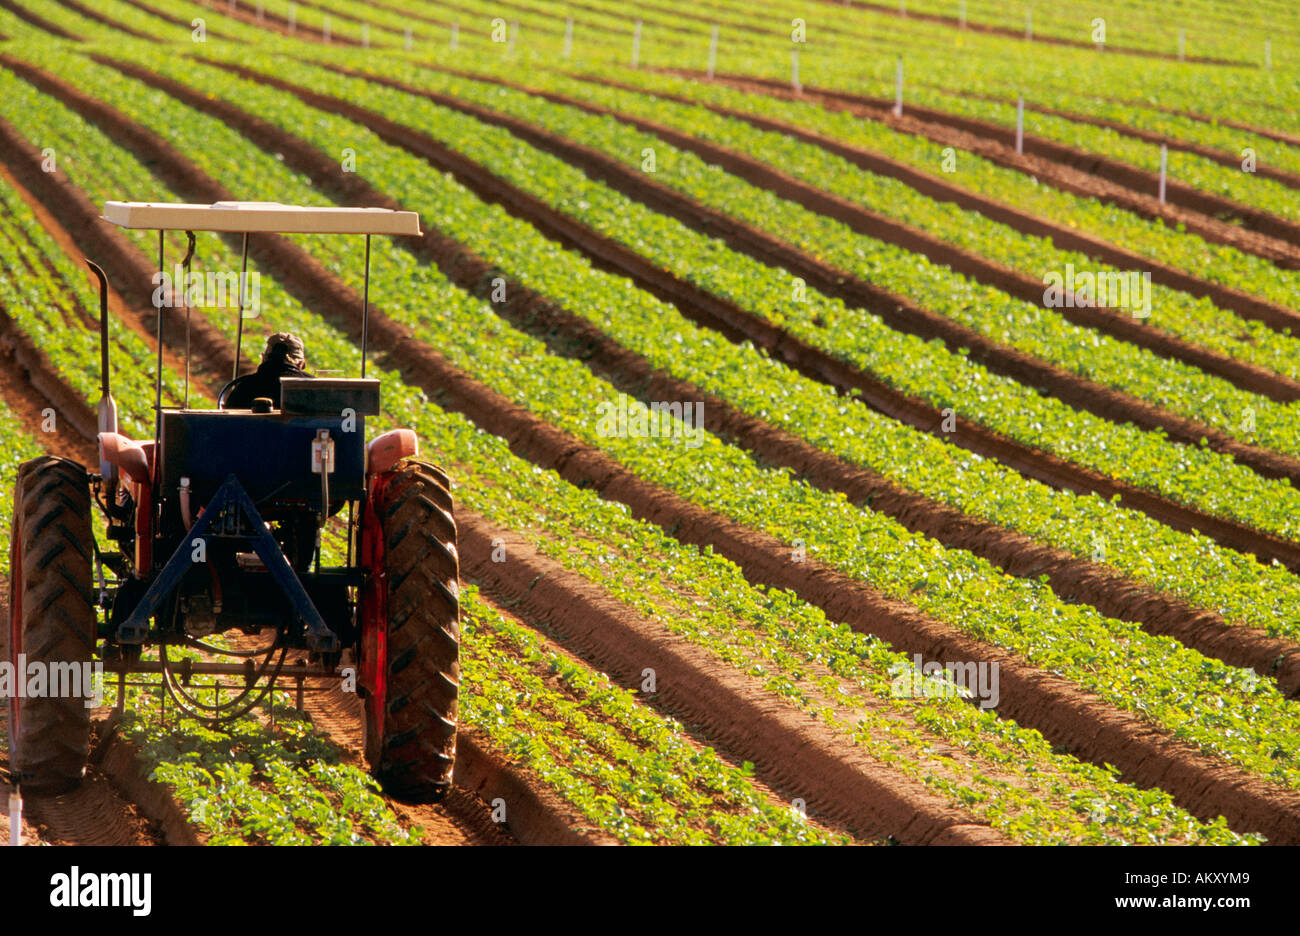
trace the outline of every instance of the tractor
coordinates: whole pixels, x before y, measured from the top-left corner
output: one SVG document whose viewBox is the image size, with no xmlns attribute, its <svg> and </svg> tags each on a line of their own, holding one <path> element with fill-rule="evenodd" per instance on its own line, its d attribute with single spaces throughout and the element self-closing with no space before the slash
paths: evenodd
<svg viewBox="0 0 1300 936">
<path fill-rule="evenodd" d="M 185 393 L 180 406 L 163 406 L 163 309 L 159 294 L 153 437 L 133 440 L 119 431 L 116 402 L 110 393 L 108 286 L 104 271 L 88 260 L 99 281 L 101 397 L 98 408 L 99 465 L 89 468 L 67 458 L 42 456 L 23 463 L 16 474 L 11 538 L 8 655 L 16 673 L 93 666 L 118 685 L 121 706 L 127 684 L 159 686 L 183 714 L 213 725 L 251 712 L 276 689 L 296 686 L 299 709 L 305 691 L 355 691 L 364 703 L 365 755 L 371 770 L 391 795 L 420 802 L 438 800 L 451 785 L 456 746 L 459 675 L 459 564 L 449 478 L 441 469 L 418 459 L 418 439 L 411 429 L 397 428 L 366 441 L 365 419 L 380 414 L 380 380 L 366 378 L 371 236 L 420 234 L 418 214 L 377 208 L 303 207 L 257 202 L 223 202 L 207 205 L 107 202 L 102 220 L 126 228 L 158 231 L 159 270 L 165 275 L 165 232 L 187 232 L 183 289 L 171 288 L 172 306 L 185 306 Z M 280 398 L 257 397 L 247 409 L 189 407 L 190 306 L 186 300 L 196 231 L 244 236 L 232 385 L 238 378 L 246 308 L 249 234 L 364 234 L 365 258 L 360 377 L 283 377 Z M 86 771 L 91 734 L 90 709 L 84 696 L 11 693 L 8 700 L 11 778 L 28 790 L 58 792 L 76 786 Z M 104 542 L 96 542 L 94 511 L 101 513 Z M 216 685 L 208 701 L 194 676 Z"/>
</svg>

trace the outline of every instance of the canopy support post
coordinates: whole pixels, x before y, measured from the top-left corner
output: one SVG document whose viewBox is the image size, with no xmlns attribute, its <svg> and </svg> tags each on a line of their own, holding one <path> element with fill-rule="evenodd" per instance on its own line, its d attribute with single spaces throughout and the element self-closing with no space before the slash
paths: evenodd
<svg viewBox="0 0 1300 936">
<path fill-rule="evenodd" d="M 361 351 L 362 356 L 361 367 L 361 378 L 365 378 L 367 358 L 368 330 L 368 298 L 370 273 L 371 235 L 365 234 L 365 267 L 363 293 L 363 313 Z"/>
<path fill-rule="evenodd" d="M 241 270 L 239 286 L 239 306 L 237 316 L 237 334 L 232 376 L 232 380 L 238 378 L 241 354 L 243 322 L 243 314 L 247 273 L 248 243 L 248 232 L 244 232 L 242 240 L 242 253 Z"/>
<path fill-rule="evenodd" d="M 190 374 L 191 368 L 191 311 L 188 301 L 188 292 L 190 281 L 191 262 L 195 249 L 196 240 L 193 231 L 186 231 L 188 246 L 187 252 L 182 263 L 183 271 L 183 278 L 181 300 L 185 304 L 186 315 L 185 360 L 183 402 L 183 408 L 188 410 Z"/>
<path fill-rule="evenodd" d="M 157 478 L 157 469 L 160 459 L 157 455 L 161 434 L 161 400 L 163 357 L 163 320 L 165 303 L 171 296 L 164 296 L 161 291 L 156 293 L 158 297 L 157 308 L 157 355 L 155 381 L 155 434 L 154 481 L 156 486 Z M 158 233 L 159 285 L 160 289 L 166 281 L 165 262 L 165 231 L 160 229 Z"/>
</svg>

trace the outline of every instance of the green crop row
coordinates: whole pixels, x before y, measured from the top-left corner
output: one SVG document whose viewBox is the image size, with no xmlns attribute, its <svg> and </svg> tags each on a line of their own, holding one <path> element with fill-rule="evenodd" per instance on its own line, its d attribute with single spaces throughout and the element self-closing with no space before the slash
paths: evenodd
<svg viewBox="0 0 1300 936">
<path fill-rule="evenodd" d="M 906 250 L 851 231 L 846 225 L 815 213 L 718 170 L 648 134 L 639 134 L 643 147 L 610 153 L 639 168 L 647 146 L 656 154 L 656 179 L 800 248 L 808 254 L 954 320 L 1002 344 L 1237 437 L 1260 442 L 1290 455 L 1300 454 L 1300 406 L 1285 405 L 1239 389 L 1220 378 L 1085 327 L 1073 325 L 1054 309 L 1012 298 Z M 528 87 L 568 94 L 629 115 L 703 133 L 723 119 L 705 110 L 536 70 L 529 75 Z M 835 158 L 817 148 L 805 147 L 798 158 L 828 163 Z M 929 202 L 936 220 L 961 211 L 952 206 Z M 1242 428 L 1247 410 L 1257 415 L 1257 434 Z M 780 135 L 768 134 L 774 145 L 782 145 Z M 547 114 L 564 112 L 538 107 Z"/>
<path fill-rule="evenodd" d="M 1098 497 L 1081 498 L 1049 487 L 857 405 L 847 406 L 842 398 L 744 346 L 736 347 L 693 325 L 669 306 L 653 306 L 646 314 L 629 303 L 592 309 L 583 303 L 569 306 L 664 371 L 698 381 L 704 389 L 847 460 L 879 472 L 901 486 L 1091 559 L 1098 554 L 1117 571 L 1220 611 L 1230 619 L 1300 640 L 1300 581 L 1280 567 L 1269 567 L 1205 539 L 1176 532 L 1136 511 L 1126 510 Z M 750 309 L 761 308 L 788 284 L 783 273 L 762 265 L 591 180 L 573 167 L 531 148 L 508 133 L 422 99 L 378 85 L 353 81 L 302 64 L 281 62 L 278 76 L 313 88 L 347 92 L 349 101 L 380 111 L 470 157 L 504 179 L 703 288 Z M 918 349 L 929 350 L 919 338 L 896 334 L 894 344 L 878 348 L 883 358 L 915 359 Z M 831 301 L 811 290 L 800 313 L 805 320 L 835 314 Z M 497 236 L 484 220 L 478 249 L 486 250 L 515 236 Z M 975 371 L 964 358 L 951 359 Z"/>
<path fill-rule="evenodd" d="M 803 301 L 794 301 L 792 279 L 779 286 L 768 276 L 769 289 L 747 288 L 742 304 L 808 342 L 875 375 L 891 385 L 1038 448 L 1211 513 L 1234 517 L 1254 526 L 1289 536 L 1295 535 L 1291 509 L 1280 506 L 1298 498 L 1286 482 L 1269 481 L 1211 450 L 1165 442 L 1158 434 L 1111 423 L 970 364 L 964 355 L 948 353 L 939 342 L 927 343 L 895 333 L 872 314 L 808 293 Z M 645 147 L 653 146 L 660 158 L 656 178 L 696 198 L 778 230 L 808 249 L 824 247 L 836 226 L 811 213 L 790 206 L 648 136 L 607 119 L 593 117 L 495 86 L 392 65 L 384 70 L 418 85 L 443 90 L 519 117 L 638 165 Z M 736 279 L 722 263 L 693 267 L 692 279 Z M 806 235 L 799 223 L 815 226 Z M 665 226 L 663 237 L 676 239 Z M 845 253 L 853 248 L 847 236 Z"/>
<path fill-rule="evenodd" d="M 99 397 L 99 338 L 97 328 L 97 307 L 86 274 L 77 275 L 66 255 L 60 250 L 15 191 L 0 181 L 0 264 L 18 274 L 0 279 L 0 305 L 19 330 L 27 334 L 57 368 L 71 360 L 95 361 L 93 372 L 73 371 L 69 381 L 75 390 L 93 403 Z M 113 329 L 109 355 L 116 393 L 152 400 L 154 384 L 150 376 L 152 356 L 144 340 L 126 327 Z M 134 413 L 122 413 L 123 430 L 136 437 L 153 434 L 153 418 L 137 419 Z M 167 391 L 180 396 L 180 381 L 168 380 Z"/>
<path fill-rule="evenodd" d="M 730 766 L 711 751 L 691 744 L 680 725 L 646 709 L 632 694 L 540 642 L 537 635 L 480 603 L 472 586 L 461 593 L 469 611 L 468 644 L 471 651 L 461 678 L 476 689 L 464 708 L 464 723 L 483 729 L 506 752 L 521 759 L 549 781 L 590 820 L 626 843 L 683 844 L 826 844 L 843 840 L 810 826 L 791 808 L 773 806 L 748 780 L 749 769 Z M 558 676 L 562 692 L 547 683 Z"/>
<path fill-rule="evenodd" d="M 680 545 L 627 516 L 626 509 L 569 486 L 554 476 L 521 463 L 502 441 L 478 431 L 459 416 L 442 412 L 390 373 L 385 384 L 386 410 L 414 427 L 457 473 L 462 462 L 475 468 L 456 492 L 460 502 L 504 525 L 536 524 L 538 544 L 565 564 L 584 563 L 578 569 L 606 587 L 618 586 L 624 601 L 639 596 L 648 611 L 659 607 L 658 598 L 674 589 L 699 589 L 695 600 L 662 606 L 658 616 L 666 623 L 692 627 L 699 643 L 728 652 L 717 636 L 731 622 L 730 642 L 763 654 L 770 670 L 780 664 L 783 674 L 798 661 L 831 667 L 837 673 L 864 681 L 879 696 L 888 693 L 887 667 L 906 662 L 869 639 L 827 622 L 819 611 L 780 593 L 762 593 L 751 588 L 731 563 Z M 1161 793 L 1140 792 L 1110 779 L 1103 770 L 1054 754 L 1042 738 L 955 699 L 931 700 L 920 717 L 932 731 L 1007 770 L 1025 770 L 1029 781 L 1026 797 L 1006 799 L 1000 786 L 978 771 L 948 789 L 955 803 L 972 802 L 1018 838 L 1043 841 L 1055 834 L 1089 840 L 1156 841 L 1187 837 L 1196 840 L 1236 840 L 1228 832 L 1194 824 Z M 268 324 L 312 335 L 310 355 L 319 366 L 354 373 L 359 359 L 354 345 L 267 284 Z M 441 299 L 411 283 L 394 288 L 411 273 L 409 262 L 387 254 L 376 257 L 376 272 L 387 269 L 385 300 L 409 294 L 416 303 Z M 602 543 L 617 530 L 629 547 L 580 552 L 567 547 L 561 520 Z M 225 159 L 227 133 L 192 114 L 180 122 L 192 127 L 215 160 Z M 246 167 L 251 178 L 268 178 L 268 184 L 289 186 L 255 150 L 247 150 L 231 163 Z M 106 142 L 94 130 L 76 136 L 76 146 L 94 147 Z M 920 759 L 928 743 L 893 752 L 894 759 Z M 215 257 L 206 243 L 200 255 L 231 263 L 235 258 L 218 243 Z M 760 623 L 753 632 L 733 626 L 741 613 Z M 115 161 L 142 174 L 145 170 L 119 150 Z M 89 172 L 77 181 L 94 192 L 101 181 Z M 314 201 L 300 186 L 282 195 Z M 653 553 L 665 557 L 651 569 L 643 558 Z M 344 267 L 360 261 L 354 249 Z M 119 83 L 124 97 L 130 82 Z M 894 703 L 904 712 L 911 703 Z M 1063 810 L 1059 798 L 1074 806 Z M 913 771 L 929 776 L 919 765 Z"/>
<path fill-rule="evenodd" d="M 215 728 L 174 714 L 166 721 L 155 699 L 152 704 L 140 690 L 133 689 L 122 731 L 139 747 L 139 758 L 150 779 L 166 784 L 190 821 L 214 845 L 260 844 L 299 845 L 421 844 L 420 829 L 405 829 L 379 794 L 378 784 L 358 767 L 342 762 L 342 751 L 293 710 L 278 705 L 274 726 L 252 714 Z M 108 694 L 115 699 L 117 689 L 110 684 Z M 205 683 L 196 677 L 195 688 Z"/>
<path fill-rule="evenodd" d="M 1290 748 L 1298 743 L 1291 704 L 1255 674 L 1216 663 L 1165 638 L 1150 637 L 1135 625 L 1108 619 L 1090 608 L 1062 602 L 1043 582 L 1010 579 L 982 560 L 906 531 L 893 521 L 789 478 L 786 473 L 759 469 L 748 457 L 705 432 L 696 433 L 697 447 L 601 435 L 596 425 L 596 405 L 617 395 L 578 363 L 552 357 L 541 343 L 507 326 L 486 306 L 455 289 L 435 270 L 396 247 L 380 244 L 372 287 L 385 295 L 388 314 L 409 325 L 459 367 L 592 446 L 603 449 L 647 480 L 787 542 L 807 542 L 810 554 L 978 638 L 1020 653 L 1032 663 L 1063 673 L 1115 705 L 1142 715 L 1180 737 L 1278 782 L 1293 784 Z M 446 229 L 460 221 L 475 200 L 467 191 L 413 158 L 384 145 L 363 128 L 217 70 L 193 66 L 188 77 L 209 93 L 235 101 L 332 153 L 342 139 L 366 154 L 366 175 L 373 184 Z M 533 245 L 531 271 L 546 294 L 561 295 L 573 276 L 560 250 L 544 243 Z M 359 289 L 361 272 L 356 250 L 314 238 L 301 238 L 326 264 Z M 238 161 L 247 174 L 250 197 L 267 185 L 283 193 L 288 181 L 270 156 L 249 152 Z M 181 146 L 197 160 L 231 165 L 214 144 L 219 124 L 204 128 L 203 147 Z M 597 275 L 588 271 L 590 301 L 625 301 L 629 291 L 596 292 Z M 536 237 L 522 224 L 515 225 L 520 244 Z M 121 81 L 95 90 L 112 98 Z M 203 121 L 191 119 L 183 131 L 190 132 Z"/>
<path fill-rule="evenodd" d="M 996 87 L 999 93 L 1021 89 L 1031 92 L 1043 86 L 1072 92 L 1160 98 L 1173 106 L 1195 101 L 1210 114 L 1240 120 L 1258 119 L 1263 107 L 1276 108 L 1280 126 L 1295 127 L 1294 45 L 1289 55 L 1279 35 L 1274 35 L 1275 69 L 1206 66 L 1151 58 L 1098 54 L 1093 50 L 1041 45 L 949 27 L 871 10 L 831 9 L 819 2 L 792 5 L 774 0 L 757 0 L 740 5 L 703 0 L 698 9 L 734 11 L 752 25 L 788 22 L 793 15 L 806 18 L 809 47 L 833 49 L 836 54 L 824 62 L 845 74 L 855 73 L 860 81 L 887 77 L 900 50 L 926 50 L 926 76 L 942 79 L 946 87 L 961 90 L 966 79 L 972 88 Z M 768 69 L 772 77 L 788 77 L 788 62 L 776 57 L 753 58 L 754 65 Z M 1262 65 L 1262 41 L 1251 50 L 1237 46 L 1235 51 L 1245 59 Z M 1206 54 L 1190 37 L 1187 55 Z M 841 45 L 844 34 L 858 38 L 850 43 L 855 55 Z M 1107 19 L 1109 42 L 1116 42 L 1112 30 L 1117 20 Z M 1133 73 L 1141 68 L 1141 88 L 1134 87 Z M 1176 52 L 1176 36 L 1165 51 Z"/>
<path fill-rule="evenodd" d="M 1259 257 L 1148 221 L 1117 207 L 1048 187 L 1025 175 L 969 153 L 960 154 L 951 173 L 944 172 L 946 147 L 843 112 L 828 111 L 813 104 L 748 93 L 720 84 L 709 84 L 651 72 L 601 69 L 589 73 L 645 88 L 647 92 L 679 95 L 745 113 L 779 120 L 894 159 L 984 196 L 1075 229 L 1103 233 L 1103 240 L 1209 281 L 1288 307 L 1300 285 L 1300 276 Z M 1212 301 L 1155 284 L 1151 291 L 1151 317 L 1148 323 L 1188 341 L 1293 377 L 1300 377 L 1295 338 L 1278 334 L 1267 326 L 1216 307 Z M 1049 239 L 1021 236 L 972 212 L 948 212 L 968 233 L 948 229 L 952 221 L 921 203 L 924 209 L 914 216 L 929 232 L 1037 278 L 1049 271 L 1063 272 L 1067 261 L 1080 270 L 1110 269 L 1079 254 L 1053 248 Z M 831 161 L 833 187 L 844 188 L 849 178 L 855 180 L 846 197 L 888 214 L 905 211 L 894 187 L 868 199 L 858 181 L 879 187 L 875 176 Z M 772 162 L 777 152 L 746 146 L 745 152 Z M 782 160 L 776 164 L 787 171 L 807 171 L 807 164 Z"/>
</svg>

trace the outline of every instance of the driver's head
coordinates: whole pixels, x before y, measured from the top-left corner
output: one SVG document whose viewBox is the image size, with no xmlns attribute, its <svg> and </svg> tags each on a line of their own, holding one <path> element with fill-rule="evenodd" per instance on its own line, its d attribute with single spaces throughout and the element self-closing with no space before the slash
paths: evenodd
<svg viewBox="0 0 1300 936">
<path fill-rule="evenodd" d="M 274 334 L 268 337 L 262 357 L 263 362 L 270 363 L 287 363 L 301 370 L 306 368 L 304 343 L 295 334 L 285 332 Z"/>
</svg>

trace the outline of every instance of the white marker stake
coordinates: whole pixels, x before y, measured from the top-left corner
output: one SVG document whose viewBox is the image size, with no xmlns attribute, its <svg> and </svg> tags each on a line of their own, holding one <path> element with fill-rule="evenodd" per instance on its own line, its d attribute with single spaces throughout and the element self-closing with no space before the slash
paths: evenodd
<svg viewBox="0 0 1300 936">
<path fill-rule="evenodd" d="M 1167 146 L 1162 143 L 1160 153 L 1159 193 L 1158 191 L 1159 203 L 1166 204 L 1167 157 Z"/>
<path fill-rule="evenodd" d="M 296 34 L 296 7 L 294 4 L 290 4 L 288 11 L 288 27 L 290 35 Z"/>
<path fill-rule="evenodd" d="M 508 54 L 513 56 L 515 52 L 519 26 L 517 21 L 512 21 L 509 29 Z"/>
<path fill-rule="evenodd" d="M 1180 28 L 1178 34 L 1178 50 L 1177 57 L 1180 62 L 1184 61 L 1185 57 L 1185 29 Z"/>
<path fill-rule="evenodd" d="M 409 52 L 413 47 L 413 35 L 411 26 L 406 26 L 404 32 L 404 49 Z"/>
<path fill-rule="evenodd" d="M 574 22 L 572 17 L 568 17 L 566 20 L 563 49 L 563 57 L 567 59 L 571 58 L 572 50 Z"/>
<path fill-rule="evenodd" d="M 715 24 L 712 28 L 708 55 L 707 76 L 709 80 L 713 80 L 715 71 L 719 32 L 719 26 Z"/>
<path fill-rule="evenodd" d="M 906 17 L 906 0 L 900 0 L 899 7 L 899 13 L 900 17 Z"/>
<path fill-rule="evenodd" d="M 264 18 L 264 5 L 263 0 L 258 0 L 256 11 L 256 18 L 259 23 L 263 22 Z"/>
<path fill-rule="evenodd" d="M 639 63 L 639 53 L 641 37 L 642 24 L 642 20 L 637 20 L 635 24 L 632 44 L 631 67 L 637 68 Z"/>
<path fill-rule="evenodd" d="M 362 40 L 363 48 L 369 49 L 370 45 L 370 27 L 368 23 L 362 23 Z"/>
<path fill-rule="evenodd" d="M 960 28 L 964 30 L 967 26 L 967 19 L 966 0 L 960 0 L 959 19 Z"/>
<path fill-rule="evenodd" d="M 453 23 L 451 27 L 450 40 L 450 47 L 452 52 L 454 52 L 458 49 L 459 23 Z"/>
<path fill-rule="evenodd" d="M 328 44 L 331 40 L 331 29 L 330 18 L 328 14 L 324 15 L 323 28 L 323 34 L 324 42 Z"/>
<path fill-rule="evenodd" d="M 1016 153 L 1023 155 L 1023 126 L 1024 104 L 1023 94 L 1018 96 L 1016 128 Z"/>
<path fill-rule="evenodd" d="M 21 829 L 22 801 L 19 789 L 15 787 L 9 798 L 10 832 L 10 846 L 21 846 Z"/>
<path fill-rule="evenodd" d="M 896 70 L 896 88 L 895 103 L 893 109 L 894 116 L 901 116 L 903 111 L 903 96 L 904 76 L 903 63 L 901 57 L 897 59 Z"/>
<path fill-rule="evenodd" d="M 229 0 L 228 5 L 228 10 L 232 13 L 236 11 L 237 4 L 237 0 Z"/>
<path fill-rule="evenodd" d="M 798 57 L 798 48 L 792 49 L 791 68 L 791 80 L 792 88 L 796 93 L 800 93 L 802 89 L 799 78 Z"/>
<path fill-rule="evenodd" d="M 1032 7 L 1026 9 L 1026 41 L 1033 41 L 1033 18 Z"/>
<path fill-rule="evenodd" d="M 1264 61 L 1266 69 L 1271 70 L 1272 66 L 1271 51 L 1271 39 L 1266 39 L 1264 45 Z"/>
</svg>

